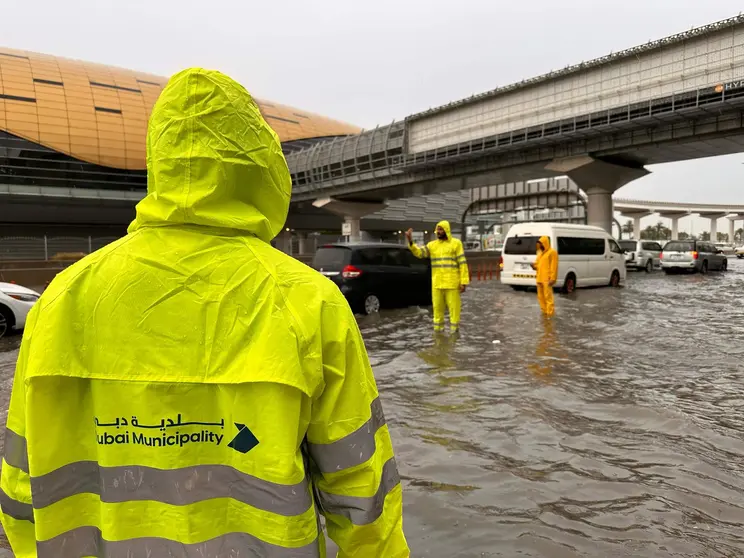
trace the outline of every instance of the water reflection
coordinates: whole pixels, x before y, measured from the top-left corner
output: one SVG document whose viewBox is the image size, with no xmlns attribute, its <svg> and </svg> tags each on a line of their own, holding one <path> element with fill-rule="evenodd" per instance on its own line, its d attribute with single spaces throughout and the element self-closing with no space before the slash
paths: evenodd
<svg viewBox="0 0 744 558">
<path fill-rule="evenodd" d="M 514 293 L 493 283 L 474 285 L 464 298 L 462 336 L 432 335 L 426 311 L 414 309 L 388 313 L 361 325 L 372 358 L 405 485 L 405 525 L 415 556 L 529 556 L 533 557 L 620 556 L 744 556 L 744 522 L 744 385 L 741 380 L 744 358 L 744 310 L 739 294 L 744 286 L 744 262 L 730 262 L 733 272 L 702 277 L 631 274 L 626 288 L 579 291 L 574 297 L 556 297 L 556 317 L 543 320 L 533 293 Z"/>
</svg>

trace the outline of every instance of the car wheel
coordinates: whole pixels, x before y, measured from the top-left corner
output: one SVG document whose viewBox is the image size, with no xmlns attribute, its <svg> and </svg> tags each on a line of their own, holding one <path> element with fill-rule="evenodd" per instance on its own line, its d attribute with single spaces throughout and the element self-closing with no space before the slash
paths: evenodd
<svg viewBox="0 0 744 558">
<path fill-rule="evenodd" d="M 8 321 L 5 316 L 1 313 L 0 314 L 0 338 L 3 338 L 7 333 L 9 329 L 9 326 Z"/>
<path fill-rule="evenodd" d="M 704 260 L 701 265 L 700 272 L 702 274 L 707 274 L 708 270 L 708 264 L 707 260 Z"/>
<path fill-rule="evenodd" d="M 566 278 L 564 282 L 563 289 L 564 294 L 571 294 L 575 291 L 576 287 L 576 276 L 572 273 L 566 276 Z"/>
<path fill-rule="evenodd" d="M 380 300 L 376 295 L 372 294 L 368 294 L 364 300 L 364 312 L 369 315 L 370 314 L 378 313 L 380 309 Z"/>
<path fill-rule="evenodd" d="M 653 270 L 653 261 L 652 259 L 648 259 L 645 267 L 645 271 L 650 274 Z"/>
<path fill-rule="evenodd" d="M 612 272 L 612 273 L 610 281 L 610 286 L 614 288 L 615 288 L 619 287 L 620 283 L 620 276 L 619 272 L 616 270 Z"/>
</svg>

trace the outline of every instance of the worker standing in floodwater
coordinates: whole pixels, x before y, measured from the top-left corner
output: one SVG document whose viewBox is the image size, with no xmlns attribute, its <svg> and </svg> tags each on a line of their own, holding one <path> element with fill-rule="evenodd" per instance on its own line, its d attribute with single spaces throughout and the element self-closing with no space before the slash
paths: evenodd
<svg viewBox="0 0 744 558">
<path fill-rule="evenodd" d="M 406 234 L 411 252 L 418 258 L 430 258 L 432 275 L 432 297 L 434 330 L 440 332 L 444 330 L 445 322 L 445 309 L 449 311 L 450 327 L 451 331 L 456 333 L 459 329 L 461 305 L 460 294 L 464 293 L 469 282 L 469 271 L 461 240 L 452 237 L 449 221 L 442 221 L 437 224 L 435 231 L 438 239 L 427 243 L 424 247 L 420 247 L 413 242 L 413 229 L 409 229 Z"/>
<path fill-rule="evenodd" d="M 538 299 L 543 314 L 551 317 L 554 313 L 554 297 L 553 288 L 557 280 L 558 262 L 558 255 L 555 249 L 551 247 L 549 236 L 542 236 L 537 243 L 537 260 L 532 264 L 532 268 L 536 270 L 536 279 Z"/>
</svg>

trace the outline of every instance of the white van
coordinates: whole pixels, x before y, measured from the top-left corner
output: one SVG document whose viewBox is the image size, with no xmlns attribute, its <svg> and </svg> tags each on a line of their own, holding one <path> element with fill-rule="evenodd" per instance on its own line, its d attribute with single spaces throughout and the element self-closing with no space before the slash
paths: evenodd
<svg viewBox="0 0 744 558">
<path fill-rule="evenodd" d="M 625 281 L 626 273 L 624 253 L 618 243 L 602 228 L 582 225 L 540 222 L 516 224 L 510 229 L 504 242 L 501 259 L 501 282 L 516 289 L 536 286 L 536 272 L 530 267 L 536 258 L 536 244 L 541 236 L 549 236 L 552 247 L 556 249 L 559 255 L 559 263 L 556 287 L 568 293 L 573 292 L 575 288 L 595 286 L 618 286 Z"/>
</svg>

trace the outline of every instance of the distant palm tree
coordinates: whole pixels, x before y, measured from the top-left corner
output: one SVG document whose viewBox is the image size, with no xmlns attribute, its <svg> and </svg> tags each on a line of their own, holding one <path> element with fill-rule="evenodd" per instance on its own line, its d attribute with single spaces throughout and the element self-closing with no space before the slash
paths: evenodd
<svg viewBox="0 0 744 558">
<path fill-rule="evenodd" d="M 627 220 L 622 226 L 621 231 L 623 234 L 627 234 L 629 239 L 631 237 L 634 231 L 634 224 L 632 220 Z"/>
</svg>

